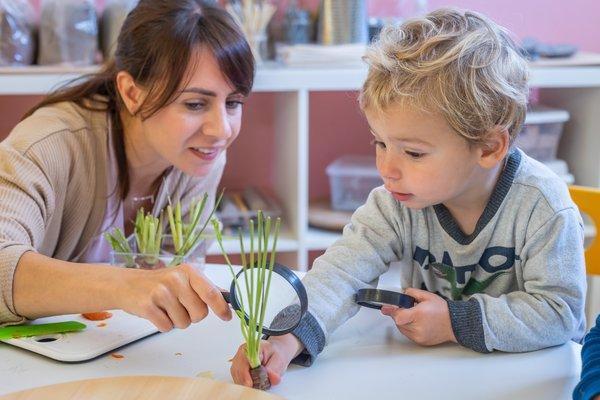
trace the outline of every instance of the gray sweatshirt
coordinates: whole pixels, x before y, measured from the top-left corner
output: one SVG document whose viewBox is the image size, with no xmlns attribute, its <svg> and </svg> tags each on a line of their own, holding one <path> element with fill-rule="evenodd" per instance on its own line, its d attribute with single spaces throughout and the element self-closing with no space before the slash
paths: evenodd
<svg viewBox="0 0 600 400">
<path fill-rule="evenodd" d="M 305 346 L 305 351 L 295 362 L 309 365 L 323 348 L 329 334 L 360 310 L 353 297 L 359 288 L 375 287 L 379 276 L 386 272 L 391 262 L 401 260 L 411 261 L 412 266 L 401 270 L 401 288 L 418 288 L 437 293 L 447 299 L 453 332 L 460 344 L 479 352 L 498 350 L 509 352 L 530 351 L 581 339 L 585 331 L 584 304 L 586 285 L 583 242 L 583 222 L 564 182 L 547 168 L 518 150 L 513 150 L 474 232 L 468 236 L 463 233 L 445 206 L 440 204 L 419 210 L 408 209 L 398 202 L 382 187 L 373 190 L 366 203 L 354 213 L 341 238 L 317 259 L 303 280 L 308 294 L 309 310 L 294 333 Z M 293 305 L 278 317 L 277 324 L 297 313 Z"/>
</svg>

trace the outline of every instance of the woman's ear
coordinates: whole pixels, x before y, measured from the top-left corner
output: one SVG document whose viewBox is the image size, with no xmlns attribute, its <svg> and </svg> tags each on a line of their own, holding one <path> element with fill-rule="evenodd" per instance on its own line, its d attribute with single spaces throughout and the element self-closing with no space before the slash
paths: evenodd
<svg viewBox="0 0 600 400">
<path fill-rule="evenodd" d="M 132 76 L 127 71 L 118 71 L 116 78 L 116 86 L 121 98 L 123 101 L 125 106 L 131 115 L 135 115 L 139 110 L 142 104 L 146 94 L 144 90 L 138 86 Z"/>
<path fill-rule="evenodd" d="M 481 153 L 479 163 L 483 168 L 489 169 L 494 167 L 505 158 L 508 152 L 510 144 L 510 136 L 507 128 L 495 126 L 488 134 L 484 143 L 480 144 L 481 148 Z"/>
</svg>

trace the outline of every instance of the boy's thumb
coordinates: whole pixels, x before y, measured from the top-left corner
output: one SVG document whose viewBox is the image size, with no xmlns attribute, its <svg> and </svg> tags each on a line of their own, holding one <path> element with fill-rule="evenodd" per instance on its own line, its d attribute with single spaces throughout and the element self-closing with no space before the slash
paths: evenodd
<svg viewBox="0 0 600 400">
<path fill-rule="evenodd" d="M 278 385 L 281 381 L 281 375 L 278 373 L 274 371 L 272 371 L 269 367 L 265 367 L 267 368 L 267 374 L 270 382 L 272 386 Z"/>
<path fill-rule="evenodd" d="M 267 369 L 268 375 L 272 385 L 277 385 L 281 380 L 282 376 L 285 372 L 288 366 L 288 365 L 282 357 L 277 354 L 271 354 L 271 357 L 263 364 Z"/>
<path fill-rule="evenodd" d="M 396 306 L 387 305 L 383 305 L 381 309 L 382 314 L 389 316 L 393 319 L 396 325 L 401 326 L 406 325 L 413 322 L 413 314 L 412 309 L 406 309 L 400 308 Z"/>
<path fill-rule="evenodd" d="M 407 288 L 404 293 L 414 298 L 415 299 L 417 303 L 427 300 L 433 294 L 427 291 L 414 288 Z"/>
</svg>

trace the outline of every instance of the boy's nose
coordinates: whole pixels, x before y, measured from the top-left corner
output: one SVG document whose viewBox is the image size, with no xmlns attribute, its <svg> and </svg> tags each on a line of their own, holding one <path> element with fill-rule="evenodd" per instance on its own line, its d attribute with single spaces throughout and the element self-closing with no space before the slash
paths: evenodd
<svg viewBox="0 0 600 400">
<path fill-rule="evenodd" d="M 384 180 L 395 181 L 401 179 L 402 175 L 398 163 L 394 161 L 392 157 L 383 155 L 377 157 L 377 166 L 380 174 Z"/>
</svg>

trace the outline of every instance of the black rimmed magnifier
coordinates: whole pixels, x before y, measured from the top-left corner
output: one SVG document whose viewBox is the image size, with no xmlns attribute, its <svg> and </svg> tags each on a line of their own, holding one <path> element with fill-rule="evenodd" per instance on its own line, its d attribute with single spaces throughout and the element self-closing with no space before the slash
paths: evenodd
<svg viewBox="0 0 600 400">
<path fill-rule="evenodd" d="M 299 277 L 291 271 L 288 267 L 275 263 L 273 269 L 267 302 L 265 309 L 265 315 L 262 332 L 269 336 L 279 336 L 289 333 L 297 327 L 301 319 L 307 310 L 308 303 L 306 290 Z M 241 303 L 247 306 L 249 302 L 247 287 L 251 285 L 251 279 L 256 278 L 252 276 L 252 268 L 247 268 L 239 271 L 236 276 L 241 296 Z M 229 292 L 222 292 L 224 299 L 237 311 L 241 311 L 240 301 L 236 291 L 235 280 L 232 281 Z M 276 317 L 289 306 L 295 304 L 299 304 L 300 308 L 300 312 L 294 312 L 292 316 L 288 316 L 283 319 L 285 323 L 272 324 Z M 249 321 L 249 316 L 245 314 L 246 321 Z"/>
<path fill-rule="evenodd" d="M 415 303 L 415 299 L 411 296 L 402 293 L 380 289 L 366 288 L 368 289 L 359 289 L 355 296 L 355 300 L 359 305 L 370 308 L 381 309 L 383 305 L 390 305 L 397 306 L 401 308 L 409 308 L 413 307 Z"/>
</svg>

